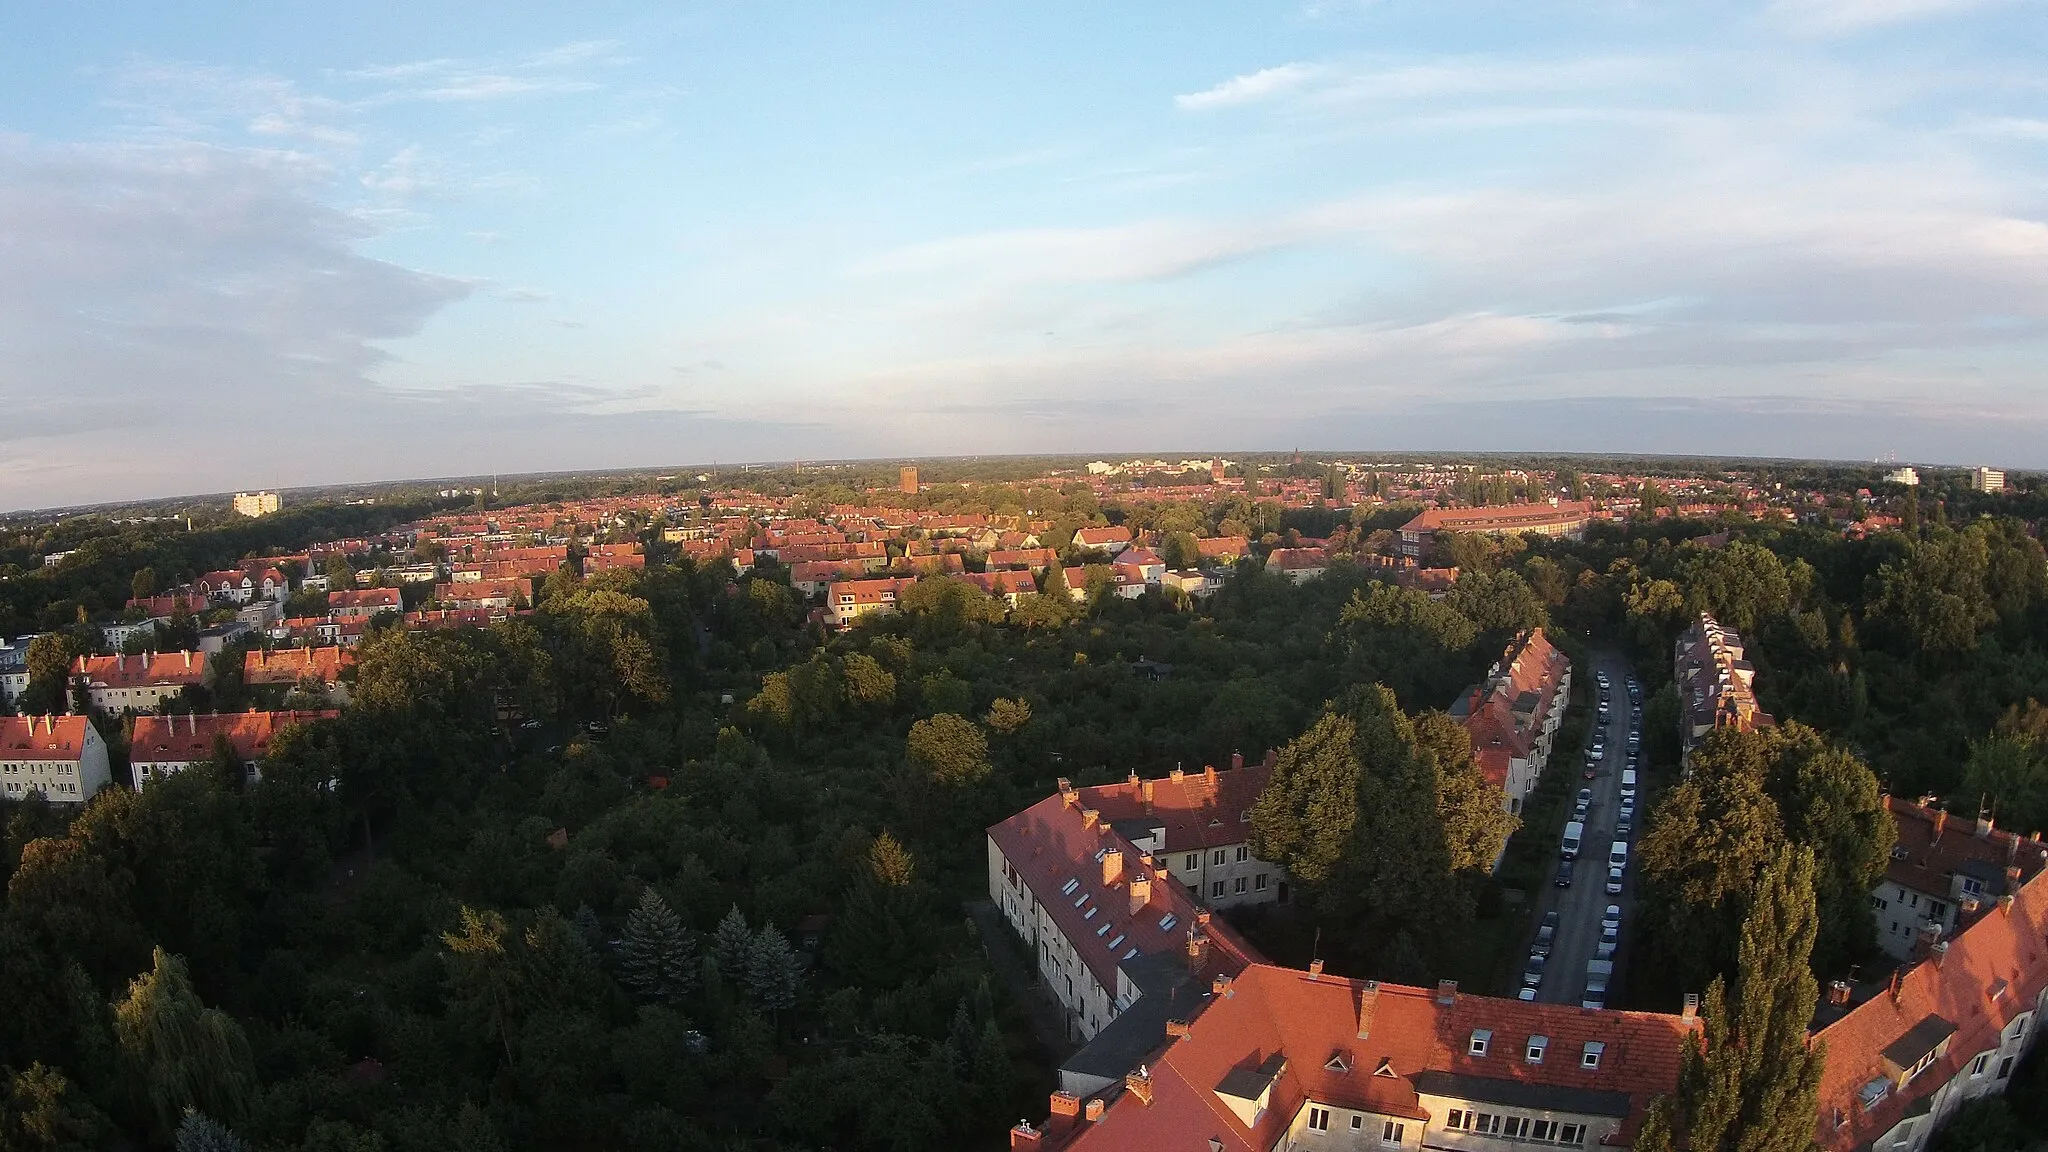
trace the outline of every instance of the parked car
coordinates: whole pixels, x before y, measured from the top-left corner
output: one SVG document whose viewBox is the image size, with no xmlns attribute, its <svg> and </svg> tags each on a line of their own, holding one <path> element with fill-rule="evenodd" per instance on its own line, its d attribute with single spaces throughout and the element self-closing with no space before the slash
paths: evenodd
<svg viewBox="0 0 2048 1152">
<path fill-rule="evenodd" d="M 1605 993 L 1588 990 L 1581 1002 L 1582 1008 L 1593 1009 L 1602 1009 L 1605 1005 Z"/>
<path fill-rule="evenodd" d="M 1527 987 L 1536 987 L 1540 986 L 1547 961 L 1545 956 L 1533 953 L 1529 957 L 1523 975 L 1523 984 Z"/>
<path fill-rule="evenodd" d="M 1605 893 L 1609 895 L 1620 895 L 1623 889 L 1624 870 L 1619 868 L 1610 868 L 1605 886 Z"/>
<path fill-rule="evenodd" d="M 1560 916 L 1555 910 L 1546 914 L 1538 930 L 1532 950 L 1534 954 L 1548 955 L 1554 944 Z"/>
<path fill-rule="evenodd" d="M 1567 888 L 1571 886 L 1573 877 L 1573 865 L 1570 860 L 1560 862 L 1554 881 L 1555 886 L 1561 888 Z"/>
<path fill-rule="evenodd" d="M 1537 989 L 1525 986 L 1521 988 L 1518 994 L 1518 999 L 1527 1002 L 1534 1001 L 1537 997 Z"/>
<path fill-rule="evenodd" d="M 1603 931 L 1617 931 L 1620 923 L 1622 914 L 1620 906 L 1615 904 L 1609 904 L 1606 908 L 1601 922 Z"/>
<path fill-rule="evenodd" d="M 1622 817 L 1617 819 L 1615 833 L 1617 837 L 1625 840 L 1632 837 L 1633 829 L 1632 818 Z"/>
</svg>

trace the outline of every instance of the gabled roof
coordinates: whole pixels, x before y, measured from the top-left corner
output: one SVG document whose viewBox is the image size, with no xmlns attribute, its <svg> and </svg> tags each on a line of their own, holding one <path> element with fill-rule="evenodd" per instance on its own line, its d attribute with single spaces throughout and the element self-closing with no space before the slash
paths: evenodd
<svg viewBox="0 0 2048 1152">
<path fill-rule="evenodd" d="M 2019 867 L 2022 882 L 2040 873 L 2048 862 L 2048 844 L 2022 837 L 2010 831 L 1987 828 L 1985 836 L 1976 836 L 1977 822 L 1968 818 L 1955 818 L 1944 811 L 1887 794 L 1883 801 L 1897 828 L 1898 838 L 1886 868 L 1887 879 L 1909 890 L 1948 899 L 1953 890 L 1952 877 L 1959 873 L 1977 876 L 1985 882 L 1987 901 L 2006 892 L 2005 868 Z"/>
<path fill-rule="evenodd" d="M 0 760 L 8 761 L 75 762 L 79 760 L 87 743 L 93 736 L 89 720 L 83 716 L 0 716 Z"/>
<path fill-rule="evenodd" d="M 1146 822 L 1163 830 L 1162 852 L 1184 851 L 1242 843 L 1249 838 L 1248 813 L 1271 777 L 1272 765 L 1269 761 L 1221 771 L 1211 767 L 1200 773 L 1175 772 L 1166 777 L 1149 780 L 1130 779 L 1119 783 L 1079 788 L 1081 805 L 1101 811 L 1104 820 Z"/>
<path fill-rule="evenodd" d="M 1330 561 L 1328 554 L 1321 549 L 1311 548 L 1275 548 L 1268 554 L 1266 568 L 1278 571 L 1306 571 L 1328 568 Z"/>
<path fill-rule="evenodd" d="M 243 672 L 245 682 L 252 684 L 295 683 L 310 676 L 330 685 L 339 680 L 341 671 L 354 663 L 354 653 L 336 646 L 249 650 L 244 653 Z"/>
<path fill-rule="evenodd" d="M 290 725 L 339 715 L 334 711 L 251 712 L 228 714 L 194 714 L 138 717 L 131 743 L 130 761 L 137 765 L 188 763 L 207 760 L 214 755 L 218 740 L 225 740 L 237 758 L 244 761 L 262 760 L 275 734 Z"/>
<path fill-rule="evenodd" d="M 201 683 L 207 658 L 204 653 L 177 651 L 142 655 L 82 656 L 73 660 L 72 675 L 84 677 L 90 687 L 129 688 L 154 685 L 183 685 Z"/>
</svg>

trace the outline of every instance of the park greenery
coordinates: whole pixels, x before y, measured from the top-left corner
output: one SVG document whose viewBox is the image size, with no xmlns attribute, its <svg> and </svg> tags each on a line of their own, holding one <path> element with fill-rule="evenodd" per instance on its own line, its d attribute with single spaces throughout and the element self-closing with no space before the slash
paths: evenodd
<svg viewBox="0 0 2048 1152">
<path fill-rule="evenodd" d="M 1252 812 L 1254 850 L 1288 868 L 1302 896 L 1285 921 L 1253 917 L 1241 926 L 1277 960 L 1296 962 L 1312 944 L 1336 972 L 1424 982 L 1451 968 L 1473 922 L 1497 915 L 1518 831 L 1446 710 L 1521 629 L 1542 626 L 1580 666 L 1595 646 L 1624 650 L 1645 682 L 1645 762 L 1664 777 L 1642 834 L 1637 1004 L 1664 1010 L 1703 990 L 1709 1035 L 1734 1039 L 1687 1056 L 1684 1082 L 1644 1134 L 1677 1148 L 1735 1147 L 1726 1117 L 1778 1133 L 1812 1092 L 1797 1044 L 1814 986 L 1873 958 L 1867 893 L 1891 846 L 1880 793 L 1935 793 L 2029 831 L 2048 808 L 2048 578 L 2033 519 L 1978 517 L 1956 493 L 1912 498 L 1912 529 L 1852 540 L 1827 527 L 1650 519 L 1593 529 L 1584 541 L 1444 536 L 1434 549 L 1461 577 L 1440 600 L 1344 560 L 1299 586 L 1245 561 L 1205 603 L 1153 592 L 1123 600 L 1093 575 L 1076 603 L 1058 576 L 1012 611 L 963 581 L 923 580 L 904 593 L 901 612 L 828 634 L 768 562 L 747 575 L 666 553 L 648 524 L 649 567 L 581 576 L 573 563 L 536 586 L 532 613 L 489 627 L 411 634 L 387 620 L 360 646 L 348 708 L 281 736 L 253 785 L 227 764 L 101 795 L 75 814 L 29 801 L 5 809 L 0 964 L 15 1002 L 0 1024 L 0 1148 L 348 1149 L 985 1148 L 1043 1105 L 1051 1061 L 995 967 L 963 904 L 986 893 L 983 828 L 1055 789 L 1275 754 L 1273 781 Z M 311 506 L 260 521 L 197 527 L 71 522 L 26 542 L 0 592 L 0 624 L 51 632 L 30 654 L 34 704 L 64 707 L 63 664 L 130 594 L 257 554 L 378 532 L 430 505 Z M 1051 515 L 1061 527 L 1109 521 L 1178 536 L 1244 535 L 1266 548 L 1307 536 L 1382 550 L 1405 511 L 1284 508 L 1251 495 L 1203 506 L 1154 489 L 1109 499 L 1018 475 L 965 474 L 913 499 L 930 505 Z M 1714 736 L 1676 783 L 1678 698 L 1669 678 L 1674 639 L 1703 610 L 1743 632 L 1774 730 Z M 818 506 L 861 489 L 854 474 L 773 481 Z M 26 555 L 58 544 L 79 549 L 63 566 L 28 570 Z M 209 705 L 248 698 L 230 682 Z"/>
</svg>

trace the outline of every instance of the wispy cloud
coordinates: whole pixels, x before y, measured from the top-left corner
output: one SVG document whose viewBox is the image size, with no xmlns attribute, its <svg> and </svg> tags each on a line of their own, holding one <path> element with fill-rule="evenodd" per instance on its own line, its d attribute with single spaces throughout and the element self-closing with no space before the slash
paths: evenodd
<svg viewBox="0 0 2048 1152">
<path fill-rule="evenodd" d="M 588 75 L 589 68 L 623 62 L 616 41 L 580 41 L 525 55 L 482 59 L 436 58 L 348 70 L 335 74 L 342 80 L 383 86 L 382 90 L 363 98 L 369 103 L 387 103 L 411 100 L 438 102 L 481 102 L 533 95 L 589 92 L 602 86 Z"/>
<path fill-rule="evenodd" d="M 1176 104 L 1185 110 L 1198 111 L 1258 102 L 1296 91 L 1325 74 L 1321 66 L 1303 63 L 1289 63 L 1230 78 L 1208 89 L 1175 97 Z"/>
<path fill-rule="evenodd" d="M 1781 25 L 1802 33 L 1823 35 L 1852 33 L 1874 28 L 1955 15 L 1990 6 L 2001 0 L 1775 0 L 1768 11 Z"/>
</svg>

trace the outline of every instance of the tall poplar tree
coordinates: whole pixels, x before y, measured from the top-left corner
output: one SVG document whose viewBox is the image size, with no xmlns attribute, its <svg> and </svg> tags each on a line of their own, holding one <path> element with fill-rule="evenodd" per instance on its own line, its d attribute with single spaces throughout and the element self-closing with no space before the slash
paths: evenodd
<svg viewBox="0 0 2048 1152">
<path fill-rule="evenodd" d="M 1812 849 L 1787 844 L 1779 849 L 1759 880 L 1757 893 L 1742 927 L 1736 982 L 1732 993 L 1718 976 L 1708 990 L 1702 1014 L 1704 1028 L 1688 1038 L 1676 1092 L 1655 1099 L 1634 1146 L 1637 1152 L 1805 1152 L 1812 1148 L 1818 1090 L 1825 1058 L 1824 1045 L 1808 1045 L 1806 1029 L 1819 995 L 1809 961 L 1819 926 L 1813 889 L 1815 868 Z"/>
</svg>

